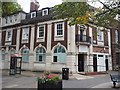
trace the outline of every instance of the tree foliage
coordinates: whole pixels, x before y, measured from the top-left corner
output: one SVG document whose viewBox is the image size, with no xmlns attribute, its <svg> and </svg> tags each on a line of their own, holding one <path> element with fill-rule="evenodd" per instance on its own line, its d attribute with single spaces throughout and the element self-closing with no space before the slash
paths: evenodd
<svg viewBox="0 0 120 90">
<path fill-rule="evenodd" d="M 0 12 L 1 10 L 0 14 L 1 12 L 2 16 L 5 16 L 13 13 L 18 11 L 22 10 L 21 6 L 16 2 L 2 2 L 1 5 L 2 6 Z"/>
<path fill-rule="evenodd" d="M 117 14 L 118 14 L 118 1 L 114 0 L 103 2 L 101 0 L 97 0 L 102 4 L 103 4 L 103 8 L 96 8 L 89 5 L 88 2 L 63 2 L 62 4 L 58 5 L 57 4 L 54 8 L 54 13 L 55 17 L 53 18 L 62 18 L 66 20 L 68 20 L 71 22 L 68 24 L 72 25 L 77 24 L 85 24 L 89 22 L 90 21 L 94 22 L 96 25 L 105 26 L 112 26 L 112 27 L 117 25 L 118 21 L 115 19 Z"/>
<path fill-rule="evenodd" d="M 90 17 L 91 19 L 92 17 L 92 10 L 90 6 L 85 2 L 63 2 L 62 4 L 58 5 L 57 4 L 54 8 L 54 12 L 52 13 L 56 16 L 53 17 L 59 19 L 57 18 L 61 18 L 67 20 L 71 21 L 70 22 L 69 25 L 80 24 L 84 24 L 88 22 Z"/>
<path fill-rule="evenodd" d="M 110 3 L 110 1 L 104 2 L 103 2 L 99 0 L 98 0 L 102 5 L 103 3 L 103 8 L 101 8 L 97 11 L 96 12 L 94 15 L 94 17 L 93 21 L 99 25 L 102 26 L 113 27 L 117 27 L 118 25 L 118 18 L 117 20 L 118 16 L 117 15 L 119 14 L 118 3 L 118 1 L 112 0 L 111 1 Z"/>
</svg>

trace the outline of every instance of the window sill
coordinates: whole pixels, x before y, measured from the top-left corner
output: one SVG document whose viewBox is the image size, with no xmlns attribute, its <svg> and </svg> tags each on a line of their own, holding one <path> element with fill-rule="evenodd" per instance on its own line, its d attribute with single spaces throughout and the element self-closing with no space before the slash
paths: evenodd
<svg viewBox="0 0 120 90">
<path fill-rule="evenodd" d="M 51 63 L 54 64 L 65 64 L 66 66 L 66 63 L 54 62 Z"/>
<path fill-rule="evenodd" d="M 39 39 L 44 39 L 44 37 L 38 37 L 40 38 L 36 38 Z"/>
<path fill-rule="evenodd" d="M 60 36 L 55 36 L 56 38 L 60 38 L 64 36 L 62 35 Z"/>
<path fill-rule="evenodd" d="M 11 40 L 7 40 L 4 42 L 11 42 Z"/>
<path fill-rule="evenodd" d="M 22 39 L 22 41 L 27 41 L 29 39 Z"/>
<path fill-rule="evenodd" d="M 36 61 L 33 63 L 41 63 L 45 64 L 45 61 Z"/>
<path fill-rule="evenodd" d="M 22 63 L 30 63 L 27 61 L 22 61 Z"/>
</svg>

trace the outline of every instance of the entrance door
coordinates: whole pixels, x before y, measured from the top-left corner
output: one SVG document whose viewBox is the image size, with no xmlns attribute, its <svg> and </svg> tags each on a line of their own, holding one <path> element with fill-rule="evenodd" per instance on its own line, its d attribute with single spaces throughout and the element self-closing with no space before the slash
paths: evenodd
<svg viewBox="0 0 120 90">
<path fill-rule="evenodd" d="M 93 66 L 94 72 L 97 72 L 97 55 L 93 55 Z"/>
<path fill-rule="evenodd" d="M 78 71 L 80 72 L 84 72 L 84 55 L 82 54 L 78 54 Z"/>
<path fill-rule="evenodd" d="M 105 59 L 106 69 L 107 72 L 108 70 L 108 59 Z"/>
</svg>

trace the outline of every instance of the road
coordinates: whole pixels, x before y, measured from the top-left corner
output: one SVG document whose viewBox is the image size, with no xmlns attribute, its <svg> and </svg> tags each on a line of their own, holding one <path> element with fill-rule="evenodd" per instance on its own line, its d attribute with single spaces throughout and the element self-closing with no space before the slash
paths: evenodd
<svg viewBox="0 0 120 90">
<path fill-rule="evenodd" d="M 70 76 L 70 79 L 68 80 L 63 80 L 63 88 L 112 88 L 112 82 L 111 82 L 109 74 L 98 75 L 86 76 L 78 74 L 74 74 L 76 75 Z M 3 75 L 2 80 L 2 87 L 5 88 L 37 88 L 37 83 L 36 79 L 39 74 L 40 76 L 40 73 L 35 74 L 27 73 L 28 74 L 17 75 L 15 76 Z"/>
</svg>

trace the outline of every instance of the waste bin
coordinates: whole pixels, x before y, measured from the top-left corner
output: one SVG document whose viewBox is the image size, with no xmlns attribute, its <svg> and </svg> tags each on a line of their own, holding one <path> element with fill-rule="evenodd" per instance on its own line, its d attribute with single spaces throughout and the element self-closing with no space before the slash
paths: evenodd
<svg viewBox="0 0 120 90">
<path fill-rule="evenodd" d="M 69 78 L 69 68 L 62 68 L 62 79 L 64 80 L 68 80 Z"/>
</svg>

